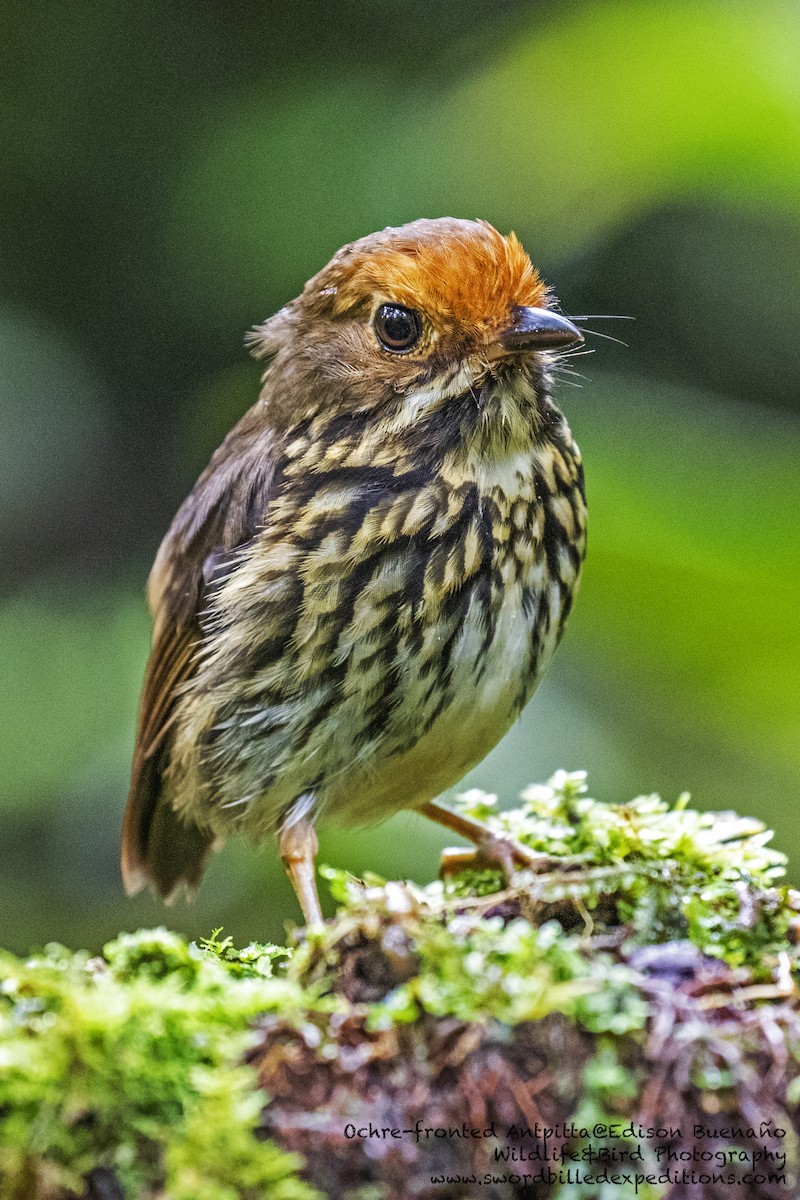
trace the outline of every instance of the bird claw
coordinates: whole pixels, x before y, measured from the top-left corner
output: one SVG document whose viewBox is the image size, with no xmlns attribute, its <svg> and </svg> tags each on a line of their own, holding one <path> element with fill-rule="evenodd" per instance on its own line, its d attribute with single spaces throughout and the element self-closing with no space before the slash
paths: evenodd
<svg viewBox="0 0 800 1200">
<path fill-rule="evenodd" d="M 474 848 L 446 848 L 441 852 L 440 875 L 446 877 L 472 867 L 499 867 L 507 884 L 512 883 L 519 869 L 540 869 L 551 862 L 546 855 L 528 848 L 513 839 L 487 831 Z"/>
</svg>

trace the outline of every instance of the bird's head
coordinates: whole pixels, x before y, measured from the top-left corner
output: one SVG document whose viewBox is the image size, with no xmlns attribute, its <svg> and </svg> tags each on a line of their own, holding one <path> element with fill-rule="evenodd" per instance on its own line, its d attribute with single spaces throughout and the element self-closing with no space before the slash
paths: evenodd
<svg viewBox="0 0 800 1200">
<path fill-rule="evenodd" d="M 543 371 L 552 356 L 584 341 L 576 325 L 554 310 L 552 297 L 514 233 L 504 237 L 487 222 L 441 218 L 418 220 L 402 227 L 388 228 L 343 247 L 305 286 L 302 294 L 251 334 L 253 353 L 273 359 L 267 374 L 267 390 L 291 419 L 318 411 L 320 406 L 331 405 L 339 412 L 374 413 L 390 430 L 415 425 L 445 408 L 451 399 L 469 394 L 479 403 L 497 392 L 497 382 L 522 378 L 541 383 Z"/>
</svg>

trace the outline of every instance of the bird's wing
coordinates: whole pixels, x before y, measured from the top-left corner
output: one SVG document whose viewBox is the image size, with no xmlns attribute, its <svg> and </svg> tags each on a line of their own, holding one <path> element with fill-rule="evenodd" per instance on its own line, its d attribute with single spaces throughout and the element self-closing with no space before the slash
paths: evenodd
<svg viewBox="0 0 800 1200">
<path fill-rule="evenodd" d="M 177 816 L 163 795 L 163 775 L 169 761 L 171 737 L 180 688 L 194 673 L 201 632 L 199 619 L 208 587 L 230 570 L 237 548 L 249 542 L 264 522 L 274 480 L 273 436 L 263 425 L 263 412 L 257 404 L 227 436 L 176 516 L 160 548 L 148 583 L 148 596 L 155 623 L 152 646 L 141 699 L 130 790 L 123 825 L 121 864 L 125 889 L 133 895 L 149 882 L 167 899 L 183 883 L 192 889 L 200 880 L 213 839 L 209 832 Z"/>
</svg>

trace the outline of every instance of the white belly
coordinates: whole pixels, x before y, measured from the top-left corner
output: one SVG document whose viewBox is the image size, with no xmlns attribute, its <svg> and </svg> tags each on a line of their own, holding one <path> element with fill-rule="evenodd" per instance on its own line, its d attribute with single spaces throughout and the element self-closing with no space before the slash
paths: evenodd
<svg viewBox="0 0 800 1200">
<path fill-rule="evenodd" d="M 561 598 L 558 583 L 542 594 L 533 612 L 523 607 L 521 583 L 507 587 L 488 647 L 477 606 L 468 612 L 454 655 L 449 687 L 450 701 L 442 711 L 434 715 L 441 694 L 438 688 L 431 693 L 429 677 L 418 674 L 409 680 L 401 702 L 390 721 L 393 735 L 386 748 L 399 739 L 403 747 L 400 752 L 377 755 L 348 776 L 347 785 L 335 799 L 337 821 L 360 824 L 383 819 L 394 811 L 426 802 L 454 785 L 495 746 L 518 717 L 554 651 L 558 638 Z"/>
</svg>

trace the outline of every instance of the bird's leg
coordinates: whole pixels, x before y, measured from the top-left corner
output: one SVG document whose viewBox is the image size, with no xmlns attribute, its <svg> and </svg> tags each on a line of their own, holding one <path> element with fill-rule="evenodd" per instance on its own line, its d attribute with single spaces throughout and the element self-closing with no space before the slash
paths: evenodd
<svg viewBox="0 0 800 1200">
<path fill-rule="evenodd" d="M 514 873 L 514 866 L 525 868 L 540 869 L 550 865 L 553 860 L 546 854 L 532 850 L 511 838 L 496 834 L 481 822 L 458 813 L 435 801 L 429 801 L 417 810 L 425 816 L 475 844 L 476 850 L 447 850 L 443 852 L 442 863 L 445 870 L 459 870 L 479 860 L 500 865 L 506 878 L 510 880 Z"/>
<path fill-rule="evenodd" d="M 318 927 L 323 924 L 323 920 L 315 877 L 315 859 L 318 849 L 318 840 L 312 821 L 305 817 L 301 817 L 291 823 L 284 826 L 280 835 L 280 854 L 295 891 L 304 915 L 307 926 Z"/>
</svg>

